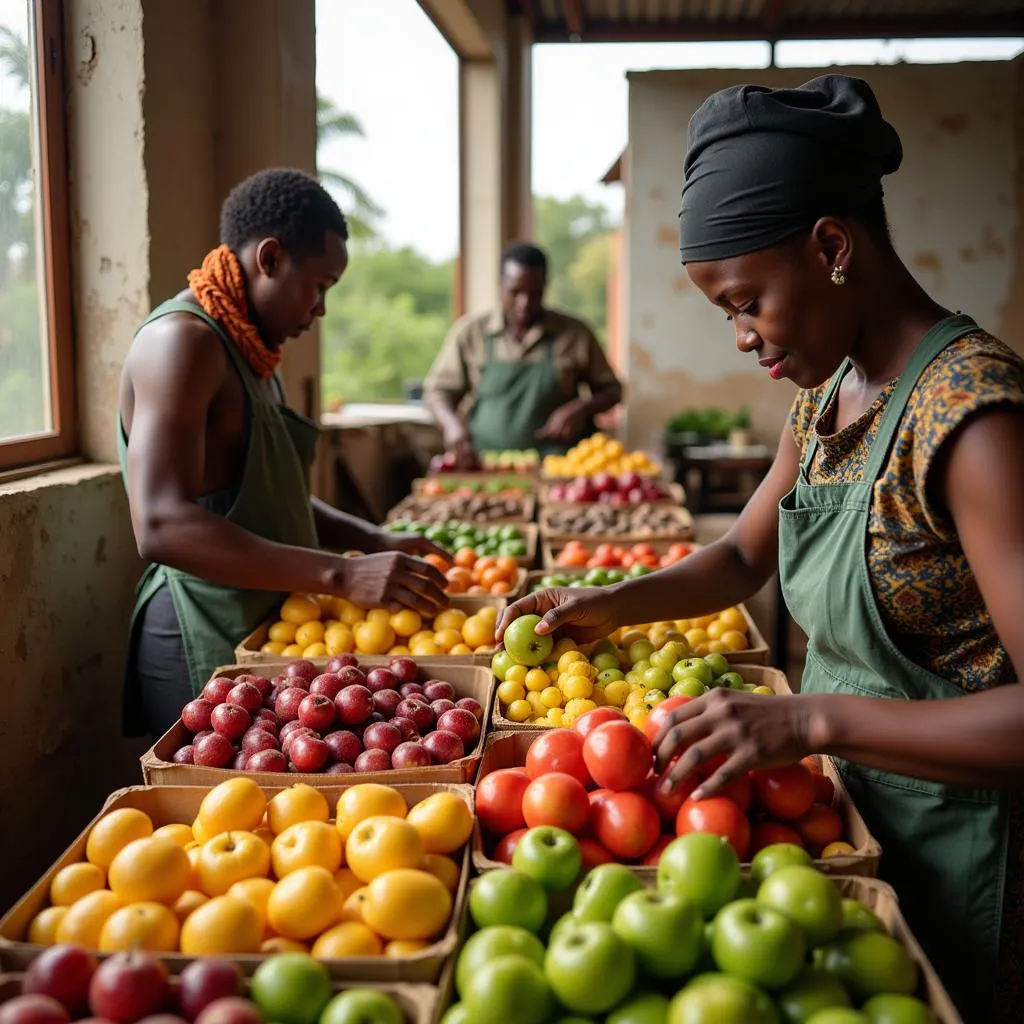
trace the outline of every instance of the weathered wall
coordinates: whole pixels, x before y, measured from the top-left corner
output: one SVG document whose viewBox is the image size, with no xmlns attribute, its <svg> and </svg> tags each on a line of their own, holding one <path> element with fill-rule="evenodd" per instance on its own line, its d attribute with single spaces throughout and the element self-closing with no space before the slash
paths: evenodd
<svg viewBox="0 0 1024 1024">
<path fill-rule="evenodd" d="M 970 311 L 981 324 L 1024 352 L 1024 322 L 1013 286 L 1024 271 L 1021 211 L 1024 207 L 1024 138 L 1020 118 L 1024 61 L 1009 63 L 838 68 L 869 80 L 884 112 L 902 135 L 906 157 L 900 172 L 886 179 L 887 204 L 897 249 L 923 285 L 946 307 Z M 677 217 L 687 122 L 708 94 L 740 81 L 792 87 L 814 76 L 814 71 L 799 69 L 757 72 L 663 71 L 631 74 L 627 217 L 628 247 L 627 323 L 629 392 L 644 399 L 629 403 L 628 430 L 631 443 L 656 445 L 665 421 L 684 406 L 716 405 L 733 409 L 750 406 L 755 434 L 773 446 L 793 398 L 792 384 L 772 382 L 750 357 L 736 352 L 733 329 L 692 285 L 679 261 Z"/>
</svg>

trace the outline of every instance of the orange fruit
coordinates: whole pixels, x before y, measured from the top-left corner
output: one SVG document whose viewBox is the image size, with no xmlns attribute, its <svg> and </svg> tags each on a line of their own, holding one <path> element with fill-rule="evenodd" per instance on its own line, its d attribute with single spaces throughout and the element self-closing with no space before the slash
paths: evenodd
<svg viewBox="0 0 1024 1024">
<path fill-rule="evenodd" d="M 258 913 L 250 903 L 234 897 L 225 895 L 215 897 L 196 909 L 185 922 L 181 929 L 180 950 L 186 956 L 203 956 L 252 953 L 258 951 L 263 939 L 263 927 Z"/>
<path fill-rule="evenodd" d="M 412 609 L 404 609 L 391 615 L 389 623 L 397 638 L 410 638 L 422 628 L 422 620 L 420 615 Z"/>
<path fill-rule="evenodd" d="M 364 912 L 364 920 L 367 926 L 384 939 L 423 940 L 429 939 L 440 933 L 448 923 L 452 910 L 452 895 L 438 878 L 424 871 L 404 868 L 381 873 L 369 884 Z"/>
<path fill-rule="evenodd" d="M 205 894 L 191 888 L 183 893 L 171 908 L 181 925 L 190 914 L 200 906 L 208 901 L 209 897 Z"/>
<path fill-rule="evenodd" d="M 250 778 L 240 776 L 219 784 L 208 792 L 201 802 L 197 819 L 207 840 L 221 833 L 234 830 L 252 831 L 261 825 L 267 803 L 266 798 L 260 787 Z M 197 841 L 204 842 L 200 835 L 195 835 Z"/>
<path fill-rule="evenodd" d="M 358 879 L 369 883 L 380 874 L 400 868 L 415 868 L 421 864 L 426 851 L 421 833 L 409 822 L 398 817 L 376 816 L 367 819 L 356 825 L 346 841 L 345 855 L 347 863 Z"/>
<path fill-rule="evenodd" d="M 88 893 L 104 889 L 106 885 L 106 876 L 104 871 L 95 865 L 85 862 L 81 862 L 68 865 L 58 871 L 51 882 L 50 891 L 50 903 L 54 906 L 70 906 Z"/>
<path fill-rule="evenodd" d="M 282 605 L 280 615 L 282 621 L 299 626 L 308 622 L 321 619 L 324 613 L 320 605 L 313 596 L 302 594 L 293 594 L 286 599 Z"/>
<path fill-rule="evenodd" d="M 189 860 L 191 871 L 191 876 L 189 884 L 189 888 L 199 890 L 200 886 L 198 869 L 199 859 L 201 855 L 202 846 L 196 845 L 185 852 Z"/>
<path fill-rule="evenodd" d="M 432 853 L 428 853 L 424 859 L 422 869 L 438 878 L 453 894 L 457 890 L 460 879 L 461 870 L 458 864 L 448 856 Z"/>
<path fill-rule="evenodd" d="M 274 888 L 275 884 L 270 878 L 258 878 L 254 877 L 237 882 L 231 886 L 226 895 L 248 902 L 257 912 L 260 918 L 261 925 L 266 931 L 267 923 L 267 905 L 270 894 Z"/>
<path fill-rule="evenodd" d="M 434 642 L 442 652 L 448 652 L 455 646 L 461 643 L 463 639 L 462 634 L 456 629 L 452 628 L 439 631 L 435 633 Z"/>
<path fill-rule="evenodd" d="M 344 901 L 340 916 L 341 922 L 363 922 L 363 912 L 367 896 L 367 888 L 363 886 L 353 891 Z"/>
<path fill-rule="evenodd" d="M 278 934 L 290 939 L 311 939 L 325 931 L 338 921 L 341 913 L 341 900 L 331 872 L 319 866 L 307 866 L 292 872 L 276 884 L 267 904 L 267 916 L 270 927 Z"/>
<path fill-rule="evenodd" d="M 436 554 L 431 553 L 424 556 L 424 560 L 443 573 L 447 572 L 451 566 L 450 562 L 441 556 Z"/>
<path fill-rule="evenodd" d="M 475 549 L 467 546 L 458 549 L 455 553 L 453 561 L 455 566 L 472 570 L 477 560 Z"/>
<path fill-rule="evenodd" d="M 461 627 L 468 617 L 467 613 L 461 609 L 451 608 L 439 613 L 435 618 L 433 622 L 433 627 L 435 631 L 451 628 L 457 629 L 461 631 Z M 433 634 L 427 633 L 423 639 L 433 639 Z"/>
<path fill-rule="evenodd" d="M 366 621 L 357 624 L 353 629 L 357 652 L 373 655 L 383 654 L 394 644 L 396 639 L 394 631 L 388 622 L 374 621 Z"/>
<path fill-rule="evenodd" d="M 342 899 L 345 900 L 354 892 L 362 886 L 362 883 L 353 873 L 350 868 L 344 867 L 335 872 L 334 876 L 334 880 Z"/>
<path fill-rule="evenodd" d="M 349 602 L 340 599 L 336 606 L 337 618 L 340 622 L 351 630 L 357 624 L 365 620 L 365 614 L 364 610 Z"/>
<path fill-rule="evenodd" d="M 291 952 L 302 953 L 309 953 L 308 947 L 304 944 L 295 940 L 289 939 L 279 936 L 273 936 L 263 941 L 260 946 L 259 953 L 272 954 Z"/>
<path fill-rule="evenodd" d="M 497 559 L 493 556 L 483 556 L 477 560 L 475 567 L 481 574 L 487 570 L 495 566 Z"/>
<path fill-rule="evenodd" d="M 748 646 L 747 636 L 737 630 L 729 630 L 722 634 L 719 641 L 726 646 L 728 651 L 735 652 L 746 650 Z"/>
<path fill-rule="evenodd" d="M 414 644 L 410 644 L 410 653 L 413 657 L 420 658 L 438 656 L 442 654 L 441 650 L 433 640 L 428 640 Z"/>
<path fill-rule="evenodd" d="M 447 592 L 450 594 L 458 594 L 465 593 L 472 581 L 469 571 L 461 568 L 453 568 L 445 574 L 447 582 Z"/>
<path fill-rule="evenodd" d="M 349 921 L 337 924 L 320 935 L 313 944 L 311 951 L 312 956 L 319 959 L 337 959 L 358 956 L 380 956 L 384 952 L 380 938 L 362 923 Z"/>
<path fill-rule="evenodd" d="M 38 945 L 53 945 L 57 942 L 56 934 L 60 924 L 70 908 L 63 906 L 49 906 L 38 913 L 30 923 L 27 935 L 27 942 Z"/>
<path fill-rule="evenodd" d="M 139 901 L 123 906 L 108 917 L 101 930 L 99 945 L 100 952 L 113 952 L 142 949 L 152 952 L 177 952 L 180 928 L 178 919 L 169 907 L 161 903 L 150 901 Z"/>
<path fill-rule="evenodd" d="M 495 565 L 505 579 L 511 582 L 516 579 L 518 572 L 518 563 L 515 557 L 508 555 L 502 555 L 497 558 Z"/>
<path fill-rule="evenodd" d="M 236 831 L 218 834 L 200 849 L 196 866 L 200 890 L 211 896 L 222 896 L 237 882 L 250 878 L 267 877 L 271 861 L 271 851 L 261 839 L 251 832 Z"/>
<path fill-rule="evenodd" d="M 470 596 L 483 596 L 487 595 L 488 591 L 486 587 L 479 585 L 474 585 L 469 587 L 466 593 Z"/>
<path fill-rule="evenodd" d="M 274 875 L 279 879 L 299 868 L 312 865 L 324 867 L 333 874 L 342 866 L 342 842 L 336 827 L 322 821 L 303 821 L 290 826 L 277 836 L 271 848 L 271 859 Z"/>
<path fill-rule="evenodd" d="M 323 623 L 319 621 L 312 621 L 304 623 L 297 628 L 294 640 L 295 643 L 304 648 L 314 644 L 323 642 L 325 635 L 325 628 Z"/>
<path fill-rule="evenodd" d="M 278 621 L 270 626 L 268 632 L 268 641 L 285 645 L 294 642 L 298 626 L 293 623 L 282 621 Z"/>
<path fill-rule="evenodd" d="M 327 822 L 330 817 L 330 810 L 327 800 L 320 791 L 311 786 L 300 783 L 278 792 L 267 804 L 267 823 L 271 833 L 276 836 L 292 825 L 307 821 Z"/>
<path fill-rule="evenodd" d="M 153 832 L 153 824 L 145 812 L 132 808 L 120 808 L 105 815 L 92 829 L 87 840 L 86 858 L 90 863 L 107 870 L 117 853 L 132 841 L 151 836 Z"/>
<path fill-rule="evenodd" d="M 181 846 L 171 839 L 151 837 L 128 843 L 115 857 L 109 869 L 109 888 L 126 903 L 156 902 L 171 906 L 190 885 L 192 874 L 189 858 Z"/>
<path fill-rule="evenodd" d="M 407 812 L 407 805 L 401 793 L 391 787 L 374 783 L 364 783 L 352 786 L 344 791 L 338 801 L 336 811 L 336 827 L 343 841 L 347 840 L 352 831 L 359 822 L 371 817 L 385 815 L 404 818 Z"/>
<path fill-rule="evenodd" d="M 458 643 L 447 653 L 451 656 L 461 656 L 473 654 L 473 650 L 464 643 Z"/>
<path fill-rule="evenodd" d="M 406 820 L 419 833 L 427 854 L 449 854 L 465 844 L 473 833 L 473 815 L 466 801 L 453 792 L 440 792 L 431 795 L 410 808 Z"/>
<path fill-rule="evenodd" d="M 195 841 L 191 829 L 187 824 L 177 823 L 173 823 L 160 827 L 153 832 L 154 837 L 171 839 L 183 848 L 187 848 L 189 844 Z"/>
<path fill-rule="evenodd" d="M 424 940 L 394 940 L 387 943 L 384 947 L 383 952 L 385 957 L 399 959 L 415 955 L 430 945 L 430 943 Z"/>
<path fill-rule="evenodd" d="M 333 623 L 326 629 L 323 642 L 330 656 L 351 652 L 354 648 L 355 641 L 351 629 L 343 623 Z"/>
<path fill-rule="evenodd" d="M 83 897 L 69 908 L 57 925 L 55 938 L 58 943 L 76 945 L 98 950 L 103 925 L 112 914 L 123 906 L 122 900 L 109 890 L 99 890 Z"/>
<path fill-rule="evenodd" d="M 504 580 L 500 580 L 491 585 L 490 590 L 490 595 L 502 595 L 507 594 L 511 591 L 511 586 L 509 582 Z"/>
<path fill-rule="evenodd" d="M 465 643 L 474 649 L 485 645 L 494 644 L 494 625 L 478 615 L 471 615 L 464 623 L 462 627 L 462 636 Z"/>
<path fill-rule="evenodd" d="M 480 582 L 483 586 L 489 588 L 499 582 L 507 582 L 504 574 L 496 565 L 485 570 L 481 573 Z"/>
</svg>

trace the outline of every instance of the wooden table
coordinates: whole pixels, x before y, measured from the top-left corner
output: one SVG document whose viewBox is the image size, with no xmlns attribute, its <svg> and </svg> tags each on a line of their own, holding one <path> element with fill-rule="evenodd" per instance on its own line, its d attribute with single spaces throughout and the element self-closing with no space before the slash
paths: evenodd
<svg viewBox="0 0 1024 1024">
<path fill-rule="evenodd" d="M 744 506 L 772 464 L 772 452 L 768 447 L 759 445 L 736 448 L 723 443 L 697 447 L 684 447 L 674 459 L 677 481 L 686 488 L 688 508 L 695 514 L 710 512 L 739 512 Z"/>
</svg>

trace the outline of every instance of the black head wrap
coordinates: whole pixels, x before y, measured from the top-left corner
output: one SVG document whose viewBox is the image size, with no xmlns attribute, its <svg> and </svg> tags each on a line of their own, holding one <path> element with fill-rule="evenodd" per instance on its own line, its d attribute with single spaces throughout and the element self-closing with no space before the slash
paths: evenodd
<svg viewBox="0 0 1024 1024">
<path fill-rule="evenodd" d="M 680 248 L 683 263 L 724 259 L 768 248 L 811 226 L 820 215 L 844 215 L 865 209 L 882 197 L 881 177 L 899 168 L 903 149 L 897 131 L 884 119 L 870 86 L 862 80 L 840 75 L 825 75 L 792 90 L 749 85 L 730 87 L 710 96 L 694 114 L 689 125 L 680 221 Z"/>
</svg>

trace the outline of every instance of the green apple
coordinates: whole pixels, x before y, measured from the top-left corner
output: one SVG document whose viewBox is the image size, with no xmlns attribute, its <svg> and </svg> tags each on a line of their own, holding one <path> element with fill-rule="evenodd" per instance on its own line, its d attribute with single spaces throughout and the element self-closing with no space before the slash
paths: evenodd
<svg viewBox="0 0 1024 1024">
<path fill-rule="evenodd" d="M 669 1006 L 669 999 L 657 992 L 645 992 L 628 998 L 605 1018 L 605 1024 L 666 1024 Z"/>
<path fill-rule="evenodd" d="M 880 994 L 870 998 L 860 1009 L 871 1024 L 933 1024 L 934 1018 L 929 1009 L 923 1002 L 909 995 L 895 994 Z"/>
<path fill-rule="evenodd" d="M 837 1007 L 819 1010 L 810 1017 L 807 1024 L 870 1024 L 869 1020 L 862 1012 L 849 1008 Z"/>
<path fill-rule="evenodd" d="M 782 868 L 795 865 L 810 866 L 814 863 L 808 851 L 791 843 L 776 843 L 764 847 L 755 854 L 751 863 L 751 877 L 758 886 L 772 874 Z"/>
<path fill-rule="evenodd" d="M 595 682 L 599 685 L 604 686 L 611 682 L 621 680 L 625 678 L 622 672 L 617 668 L 604 670 L 598 673 Z"/>
<path fill-rule="evenodd" d="M 718 968 L 725 973 L 742 978 L 757 986 L 768 989 L 780 988 L 790 982 L 798 974 L 803 963 L 805 948 L 803 935 L 799 927 L 782 913 L 753 899 L 742 899 L 728 904 L 716 915 L 712 953 Z"/>
<path fill-rule="evenodd" d="M 744 690 L 745 681 L 740 673 L 733 671 L 729 671 L 716 678 L 715 685 L 719 687 L 728 688 L 735 690 Z"/>
<path fill-rule="evenodd" d="M 369 989 L 349 989 L 338 994 L 330 1001 L 320 1017 L 319 1024 L 405 1024 L 406 1020 L 405 1014 L 390 995 L 382 991 Z"/>
<path fill-rule="evenodd" d="M 694 901 L 706 919 L 713 917 L 722 907 L 736 896 L 740 882 L 740 865 L 737 855 L 726 838 L 709 833 L 694 832 L 677 838 L 665 847 L 658 862 L 657 883 L 659 889 L 676 892 Z"/>
<path fill-rule="evenodd" d="M 550 826 L 541 826 L 527 830 L 515 847 L 512 864 L 513 868 L 535 879 L 549 892 L 559 892 L 568 889 L 577 879 L 580 873 L 582 860 L 579 844 L 571 834 L 564 830 Z"/>
<path fill-rule="evenodd" d="M 707 973 L 696 976 L 673 998 L 670 1004 L 667 1024 L 779 1024 L 778 1013 L 766 994 L 744 980 L 719 973 Z"/>
<path fill-rule="evenodd" d="M 712 669 L 703 658 L 693 657 L 682 660 L 675 665 L 672 671 L 673 678 L 677 683 L 688 677 L 695 677 L 706 686 L 710 686 L 714 680 Z"/>
<path fill-rule="evenodd" d="M 886 931 L 884 924 L 873 912 L 858 900 L 850 898 L 844 898 L 841 902 L 843 919 L 842 924 L 842 930 L 870 930 L 882 932 Z"/>
<path fill-rule="evenodd" d="M 630 993 L 636 978 L 636 967 L 633 952 L 616 934 L 611 925 L 605 922 L 593 921 L 575 924 L 559 931 L 556 941 L 549 944 L 544 963 L 544 972 L 553 992 L 561 1004 L 574 1013 L 606 1013 Z"/>
<path fill-rule="evenodd" d="M 508 668 L 512 667 L 516 663 L 511 654 L 506 649 L 502 649 L 495 652 L 491 660 L 491 667 L 494 674 L 500 681 L 505 681 L 505 674 Z"/>
<path fill-rule="evenodd" d="M 758 888 L 757 900 L 761 905 L 773 907 L 789 917 L 802 929 L 808 948 L 819 946 L 836 935 L 842 924 L 841 898 L 838 890 L 829 878 L 812 867 L 795 865 L 781 868 L 770 875 Z"/>
<path fill-rule="evenodd" d="M 863 1001 L 882 993 L 910 995 L 916 990 L 918 975 L 917 965 L 900 943 L 885 933 L 873 931 L 854 931 L 841 934 L 817 952 L 817 960 L 824 969 L 838 978 L 857 1001 Z"/>
<path fill-rule="evenodd" d="M 450 1006 L 438 1024 L 470 1024 L 470 1020 L 464 1005 L 460 1001 Z"/>
<path fill-rule="evenodd" d="M 267 958 L 254 972 L 251 982 L 251 998 L 266 1019 L 283 1024 L 315 1024 L 333 995 L 331 979 L 325 967 L 321 963 L 304 953 L 286 953 Z"/>
<path fill-rule="evenodd" d="M 655 649 L 654 643 L 647 639 L 638 639 L 631 644 L 627 652 L 630 659 L 634 664 L 639 661 L 644 660 L 649 660 Z"/>
<path fill-rule="evenodd" d="M 539 967 L 544 963 L 544 946 L 538 937 L 525 929 L 515 926 L 490 926 L 471 935 L 464 944 L 456 962 L 455 981 L 457 991 L 464 1000 L 468 983 L 484 964 L 506 955 L 516 955 L 525 957 Z"/>
<path fill-rule="evenodd" d="M 537 635 L 535 630 L 541 619 L 539 615 L 527 614 L 515 619 L 505 630 L 503 642 L 505 649 L 516 663 L 531 666 L 538 666 L 547 659 L 553 649 L 553 638 L 549 635 Z"/>
<path fill-rule="evenodd" d="M 617 906 L 623 899 L 643 888 L 642 884 L 634 873 L 626 866 L 616 863 L 608 863 L 596 866 L 584 877 L 577 889 L 574 897 L 572 913 L 577 922 L 596 921 L 611 922 Z"/>
<path fill-rule="evenodd" d="M 468 1020 L 476 1024 L 506 1024 L 513 1019 L 519 1024 L 542 1024 L 549 1019 L 552 1007 L 551 992 L 542 970 L 531 958 L 518 954 L 504 954 L 481 964 L 467 981 L 462 997 Z"/>
<path fill-rule="evenodd" d="M 775 994 L 775 1000 L 786 1024 L 805 1024 L 819 1010 L 835 1007 L 850 1007 L 849 995 L 837 978 L 818 967 L 805 966 L 791 982 Z"/>
<path fill-rule="evenodd" d="M 597 1024 L 592 1018 L 574 1015 L 572 1016 L 558 1018 L 553 1024 Z"/>
<path fill-rule="evenodd" d="M 697 904 L 691 899 L 676 892 L 644 889 L 628 896 L 619 903 L 612 919 L 612 926 L 616 934 L 634 951 L 639 967 L 649 976 L 666 979 L 678 979 L 692 972 L 700 960 L 704 947 L 704 922 Z"/>
<path fill-rule="evenodd" d="M 704 661 L 710 668 L 715 679 L 730 671 L 730 664 L 727 658 L 721 653 L 713 653 L 704 656 Z"/>
<path fill-rule="evenodd" d="M 600 672 L 619 669 L 619 664 L 617 656 L 609 651 L 595 655 L 591 660 L 591 664 Z"/>
<path fill-rule="evenodd" d="M 642 681 L 644 685 L 650 689 L 660 691 L 664 694 L 672 685 L 672 678 L 667 670 L 653 665 L 642 673 Z"/>
<path fill-rule="evenodd" d="M 484 873 L 471 886 L 469 898 L 469 910 L 474 923 L 479 929 L 493 925 L 516 925 L 538 934 L 546 921 L 548 909 L 548 900 L 546 891 L 537 880 L 511 867 Z"/>
<path fill-rule="evenodd" d="M 549 945 L 556 940 L 559 934 L 567 928 L 579 923 L 571 910 L 560 916 L 551 927 L 547 936 L 547 944 Z"/>
<path fill-rule="evenodd" d="M 669 691 L 669 696 L 673 697 L 678 696 L 684 696 L 692 698 L 696 698 L 702 696 L 707 692 L 707 688 L 701 680 L 695 676 L 684 676 L 682 680 L 675 682 Z"/>
</svg>

